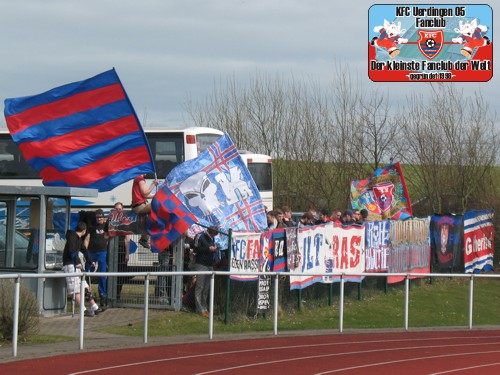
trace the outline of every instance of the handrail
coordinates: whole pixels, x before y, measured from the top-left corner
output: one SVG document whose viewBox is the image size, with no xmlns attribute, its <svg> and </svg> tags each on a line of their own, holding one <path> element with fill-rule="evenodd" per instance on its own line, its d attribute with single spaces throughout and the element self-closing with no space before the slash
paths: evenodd
<svg viewBox="0 0 500 375">
<path fill-rule="evenodd" d="M 144 287 L 145 291 L 144 306 L 144 345 L 148 342 L 149 281 L 152 276 L 181 276 L 210 275 L 210 306 L 208 334 L 208 339 L 213 340 L 213 319 L 215 284 L 215 276 L 224 276 L 234 275 L 238 273 L 227 271 L 166 271 L 164 272 L 104 272 L 46 273 L 42 274 L 20 273 L 0 274 L 0 279 L 15 279 L 13 322 L 13 332 L 12 353 L 13 357 L 17 356 L 20 283 L 22 279 L 43 278 L 55 278 L 78 277 L 83 278 L 89 276 L 95 277 L 104 276 L 145 276 Z M 274 276 L 275 286 L 273 334 L 278 335 L 278 315 L 277 311 L 278 297 L 278 281 L 280 276 L 340 276 L 339 315 L 339 332 L 343 333 L 344 290 L 345 278 L 349 276 L 380 277 L 397 276 L 405 278 L 404 330 L 408 330 L 409 302 L 409 280 L 413 277 L 448 277 L 469 278 L 469 320 L 468 328 L 472 330 L 473 296 L 473 282 L 475 278 L 500 278 L 500 274 L 472 274 L 428 273 L 344 273 L 337 274 L 326 273 L 316 273 L 266 272 L 253 272 L 244 275 Z M 83 309 L 80 314 L 79 350 L 83 349 L 83 340 L 84 324 Z M 83 283 L 81 283 L 81 292 L 83 296 Z"/>
</svg>

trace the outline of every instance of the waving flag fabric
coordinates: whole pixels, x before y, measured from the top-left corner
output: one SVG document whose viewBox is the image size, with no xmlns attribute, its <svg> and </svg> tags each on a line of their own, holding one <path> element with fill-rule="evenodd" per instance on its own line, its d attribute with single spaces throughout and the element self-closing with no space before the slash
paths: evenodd
<svg viewBox="0 0 500 375">
<path fill-rule="evenodd" d="M 259 192 L 250 173 L 229 136 L 225 134 L 200 154 L 197 158 L 184 162 L 173 169 L 166 178 L 166 184 L 172 191 L 189 209 L 196 217 L 200 223 L 207 226 L 214 225 L 226 229 L 231 228 L 236 231 L 257 232 L 264 230 L 267 226 L 265 211 Z"/>
<path fill-rule="evenodd" d="M 351 204 L 353 209 L 367 209 L 369 214 L 368 217 L 371 220 L 383 220 L 388 219 L 399 220 L 406 219 L 412 216 L 412 208 L 407 188 L 405 182 L 400 163 L 396 162 L 385 167 L 377 169 L 369 180 L 351 181 Z"/>
<path fill-rule="evenodd" d="M 95 188 L 101 191 L 107 191 L 144 173 L 154 173 L 154 166 L 147 140 L 133 108 L 114 69 L 88 79 L 55 88 L 42 94 L 5 100 L 5 117 L 11 136 L 22 152 L 25 159 L 40 175 L 45 186 L 65 186 Z"/>
<path fill-rule="evenodd" d="M 196 222 L 196 218 L 189 211 L 181 201 L 164 185 L 155 195 L 151 203 L 151 213 L 147 217 L 147 225 L 148 231 L 151 237 L 151 247 L 153 252 L 162 252 L 166 250 L 168 246 L 184 233 Z"/>
</svg>

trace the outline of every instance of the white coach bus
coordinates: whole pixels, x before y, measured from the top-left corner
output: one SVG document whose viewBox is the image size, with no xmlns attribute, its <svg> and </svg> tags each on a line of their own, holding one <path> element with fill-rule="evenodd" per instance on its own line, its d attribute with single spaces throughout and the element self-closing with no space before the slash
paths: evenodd
<svg viewBox="0 0 500 375">
<path fill-rule="evenodd" d="M 183 129 L 144 129 L 146 134 L 154 160 L 158 180 L 163 180 L 174 167 L 183 162 L 194 158 L 223 135 L 222 131 L 216 129 L 204 127 L 191 127 Z M 37 173 L 24 159 L 20 151 L 7 130 L 0 130 L 0 184 L 15 186 L 42 186 L 42 181 Z M 271 157 L 263 155 L 246 153 L 242 156 L 259 188 L 264 203 L 270 210 L 272 207 L 272 180 Z M 132 181 L 129 181 L 108 192 L 100 192 L 97 198 L 72 199 L 71 204 L 74 209 L 111 209 L 116 202 L 122 202 L 126 207 L 130 206 Z M 148 184 L 154 179 L 154 175 L 146 175 Z"/>
<path fill-rule="evenodd" d="M 146 134 L 154 160 L 158 179 L 162 180 L 177 165 L 185 161 L 197 157 L 201 151 L 205 149 L 224 134 L 220 131 L 215 129 L 202 127 L 191 127 L 183 129 L 144 129 Z M 12 139 L 7 130 L 0 132 L 0 184 L 18 186 L 42 186 L 42 182 L 38 174 L 24 159 L 19 149 Z M 130 205 L 132 181 L 129 181 L 108 192 L 101 192 L 96 199 L 73 199 L 71 205 L 75 208 L 99 208 L 108 209 L 113 207 L 116 202 L 122 202 L 126 207 Z M 154 175 L 147 175 L 148 183 L 154 179 Z"/>
</svg>

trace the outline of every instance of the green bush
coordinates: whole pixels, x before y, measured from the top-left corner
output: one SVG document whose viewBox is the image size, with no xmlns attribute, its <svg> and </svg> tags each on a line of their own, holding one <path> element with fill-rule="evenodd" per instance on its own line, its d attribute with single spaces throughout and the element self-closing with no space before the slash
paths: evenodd
<svg viewBox="0 0 500 375">
<path fill-rule="evenodd" d="M 21 284 L 20 288 L 19 305 L 18 330 L 18 340 L 22 341 L 33 335 L 38 333 L 39 329 L 39 310 L 36 298 L 33 292 Z M 0 339 L 8 340 L 12 340 L 13 334 L 14 300 L 15 284 L 14 280 L 0 280 Z"/>
</svg>

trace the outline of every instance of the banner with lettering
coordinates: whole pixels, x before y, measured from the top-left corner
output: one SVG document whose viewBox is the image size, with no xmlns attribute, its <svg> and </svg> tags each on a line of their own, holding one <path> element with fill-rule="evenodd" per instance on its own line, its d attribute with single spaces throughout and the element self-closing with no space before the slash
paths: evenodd
<svg viewBox="0 0 500 375">
<path fill-rule="evenodd" d="M 403 4 L 375 4 L 368 9 L 368 73 L 371 80 L 378 82 L 391 81 L 414 82 L 464 82 L 468 81 L 485 82 L 493 77 L 493 15 L 492 6 L 485 4 Z"/>
<path fill-rule="evenodd" d="M 429 219 L 411 219 L 403 221 L 395 221 L 391 222 L 390 231 L 390 241 L 391 247 L 389 252 L 388 271 L 391 273 L 430 273 L 429 229 Z M 404 280 L 404 277 L 396 276 L 388 277 L 388 283 L 396 283 Z M 415 275 L 410 278 L 416 278 Z"/>
<path fill-rule="evenodd" d="M 463 253 L 464 249 L 463 238 L 463 215 L 441 215 L 433 214 L 431 218 L 430 227 L 430 232 L 429 236 L 430 242 L 433 272 L 463 272 L 464 263 L 463 265 L 464 258 Z"/>
<path fill-rule="evenodd" d="M 341 227 L 332 224 L 321 225 L 310 227 L 298 228 L 297 239 L 299 253 L 298 258 L 298 267 L 289 270 L 291 272 L 307 274 L 304 276 L 290 276 L 290 281 L 291 289 L 302 289 L 317 282 L 329 283 L 336 282 L 340 282 L 340 273 L 364 273 L 365 265 L 364 245 L 365 241 L 365 231 L 364 226 Z M 345 276 L 345 281 L 359 282 L 363 279 L 359 276 Z M 319 276 L 317 275 L 331 272 L 332 276 Z"/>
<path fill-rule="evenodd" d="M 370 221 L 365 223 L 365 272 L 388 272 L 388 260 L 390 248 L 390 228 L 391 222 L 388 220 L 382 220 L 380 221 Z"/>
<path fill-rule="evenodd" d="M 260 271 L 260 259 L 262 251 L 261 233 L 237 232 L 233 232 L 230 263 L 230 272 L 235 273 L 230 275 L 231 279 L 239 281 L 257 281 L 259 276 L 250 274 Z"/>
<path fill-rule="evenodd" d="M 272 271 L 277 272 L 286 272 L 287 258 L 286 260 L 287 255 L 285 231 L 285 228 L 279 228 L 271 231 L 271 243 L 269 247 L 271 255 L 273 253 L 273 264 Z"/>
<path fill-rule="evenodd" d="M 475 210 L 464 213 L 464 264 L 466 273 L 477 273 L 483 271 L 493 271 L 494 243 L 494 232 L 493 219 L 494 215 L 493 210 L 478 211 Z"/>
<path fill-rule="evenodd" d="M 301 255 L 299 250 L 298 241 L 298 235 L 297 237 L 298 227 L 290 227 L 289 228 L 285 228 L 286 242 L 287 255 L 286 259 L 287 265 L 287 270 L 290 271 L 296 270 L 300 265 L 301 259 Z"/>
<path fill-rule="evenodd" d="M 340 282 L 340 273 L 363 273 L 365 270 L 365 229 L 364 225 L 359 226 L 355 225 L 344 227 L 336 225 L 326 225 L 327 243 L 333 254 L 332 260 L 333 262 L 333 282 Z M 347 276 L 343 280 L 351 282 L 361 282 L 364 277 L 358 276 Z"/>
<path fill-rule="evenodd" d="M 334 254 L 327 254 L 327 250 L 323 245 L 325 241 L 325 226 L 312 226 L 297 229 L 297 238 L 298 250 L 294 261 L 298 266 L 289 270 L 293 273 L 299 273 L 310 274 L 305 276 L 290 276 L 290 289 L 302 289 L 315 283 L 322 282 L 323 278 L 314 274 L 319 274 L 329 272 L 333 272 L 333 263 L 331 260 Z M 327 272 L 326 264 L 330 258 L 330 266 Z"/>
</svg>

